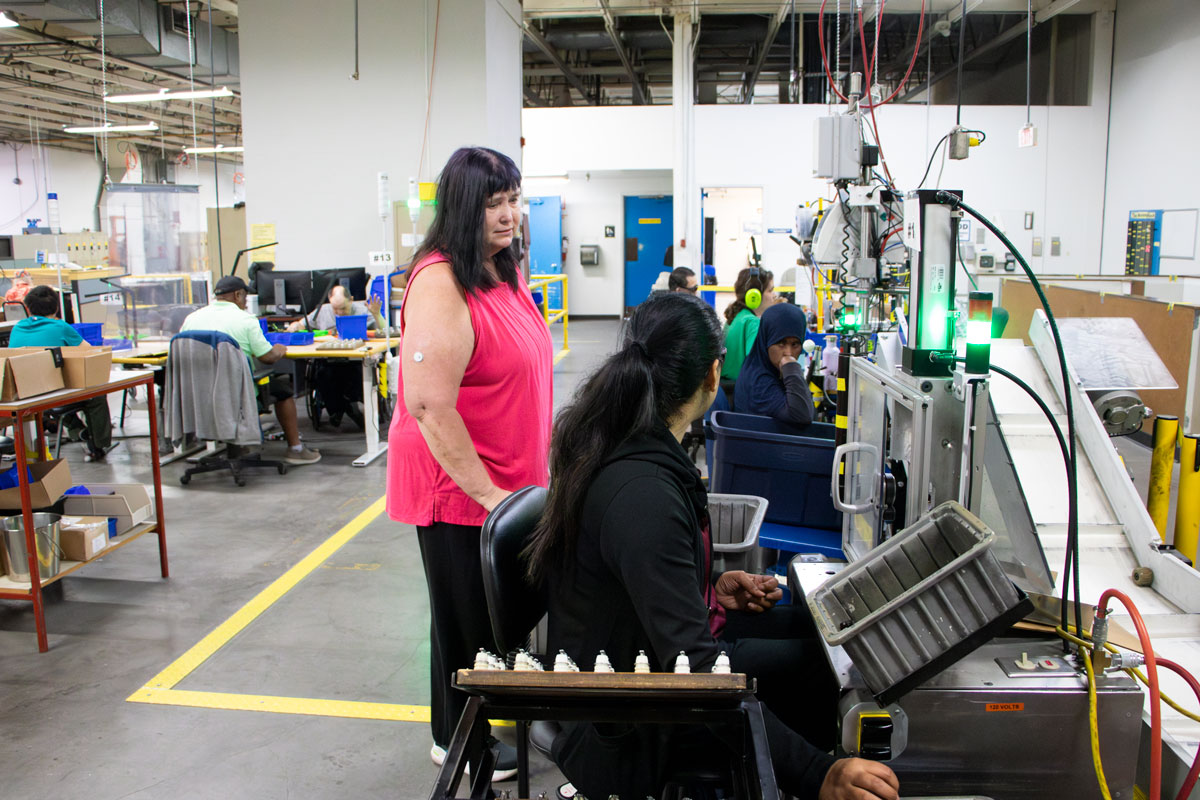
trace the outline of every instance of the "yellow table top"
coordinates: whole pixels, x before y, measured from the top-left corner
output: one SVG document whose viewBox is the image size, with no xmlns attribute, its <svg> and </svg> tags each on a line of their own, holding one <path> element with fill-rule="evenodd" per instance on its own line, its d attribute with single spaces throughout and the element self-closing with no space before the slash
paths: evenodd
<svg viewBox="0 0 1200 800">
<path fill-rule="evenodd" d="M 351 350 L 327 350 L 317 349 L 316 344 L 287 346 L 286 358 L 293 359 L 330 358 L 358 360 L 383 354 L 386 348 L 384 340 L 368 340 L 365 346 Z M 163 366 L 166 362 L 169 342 L 165 341 L 141 342 L 134 348 L 114 352 L 113 364 L 147 366 Z M 393 339 L 393 347 L 397 344 L 398 340 Z"/>
<path fill-rule="evenodd" d="M 118 277 L 126 274 L 126 270 L 121 267 L 109 267 L 100 266 L 96 267 L 62 268 L 62 277 L 63 281 L 70 281 Z M 53 267 L 41 267 L 27 270 L 35 284 L 52 285 L 58 281 L 58 270 Z"/>
</svg>

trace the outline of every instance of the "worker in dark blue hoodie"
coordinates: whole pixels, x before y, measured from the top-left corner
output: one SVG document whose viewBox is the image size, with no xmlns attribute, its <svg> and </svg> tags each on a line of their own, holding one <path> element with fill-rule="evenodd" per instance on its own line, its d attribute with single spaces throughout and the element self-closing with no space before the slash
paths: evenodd
<svg viewBox="0 0 1200 800">
<path fill-rule="evenodd" d="M 804 799 L 898 800 L 898 783 L 891 769 L 878 762 L 831 757 L 836 727 L 836 686 L 805 606 L 775 606 L 781 595 L 777 579 L 736 570 L 713 576 L 706 488 L 679 441 L 692 423 L 703 415 L 718 390 L 723 349 L 721 327 L 713 309 L 693 296 L 675 293 L 653 297 L 635 309 L 621 347 L 588 379 L 556 421 L 551 448 L 551 485 L 547 508 L 524 553 L 530 578 L 548 589 L 550 652 L 561 648 L 579 664 L 589 664 L 604 649 L 617 672 L 632 672 L 638 651 L 647 653 L 653 672 L 671 671 L 678 655 L 685 652 L 693 672 L 708 672 L 724 649 L 734 670 L 756 678 L 776 778 L 781 790 Z M 567 723 L 552 745 L 556 763 L 578 791 L 590 797 L 658 797 L 670 772 L 681 766 L 707 767 L 728 759 L 734 751 L 719 733 L 706 727 L 635 723 Z"/>
<path fill-rule="evenodd" d="M 734 407 L 739 413 L 760 415 L 799 425 L 807 425 L 814 420 L 814 406 L 801 358 L 808 327 L 807 314 L 797 306 L 785 303 L 778 303 L 768 308 L 762 315 L 755 341 L 745 359 L 737 379 Z"/>
</svg>

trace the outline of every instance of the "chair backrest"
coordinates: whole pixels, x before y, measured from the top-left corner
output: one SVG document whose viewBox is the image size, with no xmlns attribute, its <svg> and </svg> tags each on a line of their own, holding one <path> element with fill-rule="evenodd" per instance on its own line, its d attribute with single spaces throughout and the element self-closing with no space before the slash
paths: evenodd
<svg viewBox="0 0 1200 800">
<path fill-rule="evenodd" d="M 546 488 L 531 486 L 518 490 L 499 503 L 488 515 L 482 528 L 480 548 L 484 587 L 495 644 L 500 654 L 504 654 L 522 645 L 546 611 L 546 599 L 543 591 L 530 585 L 525 576 L 525 566 L 520 554 L 543 512 L 548 494 Z"/>
<path fill-rule="evenodd" d="M 25 305 L 21 302 L 6 301 L 3 303 L 4 319 L 8 321 L 19 321 L 28 317 L 28 313 Z"/>
</svg>

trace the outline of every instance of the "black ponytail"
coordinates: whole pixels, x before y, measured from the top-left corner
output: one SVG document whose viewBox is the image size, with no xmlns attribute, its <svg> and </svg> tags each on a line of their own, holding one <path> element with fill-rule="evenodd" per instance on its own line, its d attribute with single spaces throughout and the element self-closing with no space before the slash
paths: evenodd
<svg viewBox="0 0 1200 800">
<path fill-rule="evenodd" d="M 713 308 L 692 295 L 669 293 L 652 297 L 635 310 L 624 331 L 622 345 L 578 390 L 572 402 L 559 413 L 554 426 L 550 455 L 551 485 L 546 509 L 525 550 L 529 578 L 541 583 L 551 570 L 565 568 L 573 557 L 580 528 L 583 503 L 592 481 L 610 455 L 627 439 L 650 432 L 656 425 L 671 420 L 694 395 L 723 349 L 721 328 Z"/>
</svg>

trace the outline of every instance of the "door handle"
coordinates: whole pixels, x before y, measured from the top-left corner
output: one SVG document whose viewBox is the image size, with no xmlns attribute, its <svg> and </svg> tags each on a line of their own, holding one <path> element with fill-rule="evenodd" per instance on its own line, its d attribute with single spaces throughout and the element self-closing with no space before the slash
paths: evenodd
<svg viewBox="0 0 1200 800">
<path fill-rule="evenodd" d="M 874 480 L 870 484 L 870 495 L 865 502 L 857 504 L 847 503 L 841 495 L 839 478 L 844 468 L 846 455 L 855 452 L 868 453 L 874 461 L 878 459 L 878 448 L 868 443 L 862 442 L 849 442 L 839 446 L 835 449 L 831 481 L 831 495 L 833 503 L 836 509 L 842 512 L 855 514 L 869 512 L 875 505 L 877 484 Z"/>
</svg>

